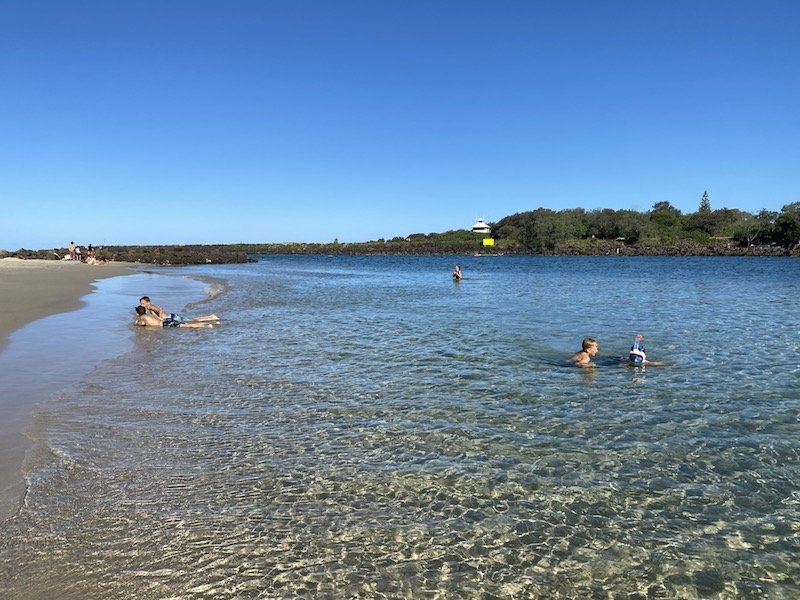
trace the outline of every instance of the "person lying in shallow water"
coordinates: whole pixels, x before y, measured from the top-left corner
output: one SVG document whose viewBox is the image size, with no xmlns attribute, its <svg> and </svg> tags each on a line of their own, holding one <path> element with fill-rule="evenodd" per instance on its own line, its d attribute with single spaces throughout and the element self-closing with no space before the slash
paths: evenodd
<svg viewBox="0 0 800 600">
<path fill-rule="evenodd" d="M 139 326 L 162 327 L 209 328 L 219 323 L 219 318 L 214 315 L 187 319 L 178 315 L 171 315 L 170 317 L 163 319 L 153 314 L 149 314 L 145 308 L 141 305 L 134 308 L 137 315 L 135 325 Z"/>
<path fill-rule="evenodd" d="M 202 317 L 198 317 L 190 319 L 186 319 L 180 315 L 173 313 L 169 313 L 157 305 L 153 304 L 148 296 L 142 296 L 139 301 L 139 306 L 143 307 L 146 311 L 146 313 L 154 315 L 163 320 L 170 319 L 177 322 L 194 321 L 217 321 L 220 319 L 215 315 L 210 315 Z"/>
<path fill-rule="evenodd" d="M 196 317 L 191 319 L 187 319 L 180 315 L 173 313 L 168 313 L 160 307 L 151 303 L 149 296 L 142 296 L 139 301 L 139 306 L 144 308 L 147 314 L 155 315 L 157 317 L 163 320 L 170 320 L 174 322 L 201 321 L 219 321 L 219 318 L 215 315 L 211 315 L 200 317 Z"/>
</svg>

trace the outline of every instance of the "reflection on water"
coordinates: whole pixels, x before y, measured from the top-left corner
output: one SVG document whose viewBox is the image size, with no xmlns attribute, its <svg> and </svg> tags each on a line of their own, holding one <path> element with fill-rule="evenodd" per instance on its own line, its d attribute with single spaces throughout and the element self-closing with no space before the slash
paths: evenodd
<svg viewBox="0 0 800 600">
<path fill-rule="evenodd" d="M 231 290 L 205 307 L 227 319 L 218 330 L 168 331 L 135 336 L 136 352 L 105 363 L 78 384 L 38 409 L 31 434 L 40 444 L 30 463 L 29 492 L 21 512 L 1 527 L 0 595 L 25 598 L 149 598 L 433 598 L 476 597 L 797 598 L 800 591 L 797 557 L 798 520 L 798 320 L 786 297 L 797 295 L 800 278 L 794 261 L 752 261 L 511 259 L 462 261 L 464 282 L 453 286 L 448 261 L 437 258 L 292 258 L 270 258 L 256 265 L 197 269 L 231 281 Z M 586 334 L 602 340 L 598 369 L 565 368 L 563 361 Z M 642 330 L 650 353 L 668 364 L 635 369 L 619 362 L 633 332 Z M 728 293 L 744 279 L 776 283 L 763 295 L 731 307 Z M 654 316 L 635 318 L 613 309 L 634 284 Z M 731 336 L 747 344 L 748 352 L 715 355 Z M 775 359 L 776 343 L 789 351 Z M 672 313 L 654 310 L 669 301 Z"/>
</svg>

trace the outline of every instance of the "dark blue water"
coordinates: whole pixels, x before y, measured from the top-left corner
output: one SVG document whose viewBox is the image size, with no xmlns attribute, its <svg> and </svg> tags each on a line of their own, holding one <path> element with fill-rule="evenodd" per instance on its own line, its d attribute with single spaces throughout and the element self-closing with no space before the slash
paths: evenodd
<svg viewBox="0 0 800 600">
<path fill-rule="evenodd" d="M 738 258 L 344 257 L 267 257 L 256 264 L 200 267 L 172 272 L 213 278 L 227 284 L 186 311 L 221 315 L 222 326 L 208 330 L 130 331 L 133 351 L 100 365 L 75 385 L 38 406 L 29 434 L 38 444 L 27 465 L 29 490 L 20 512 L 1 526 L 0 592 L 12 597 L 123 598 L 524 598 L 628 597 L 639 598 L 797 598 L 800 594 L 797 539 L 800 528 L 800 316 L 800 261 Z M 582 369 L 564 364 L 586 335 L 600 340 L 596 369 Z M 649 358 L 664 365 L 635 368 L 621 363 L 636 333 L 643 333 Z M 460 284 L 449 277 L 457 261 L 465 274 Z"/>
</svg>

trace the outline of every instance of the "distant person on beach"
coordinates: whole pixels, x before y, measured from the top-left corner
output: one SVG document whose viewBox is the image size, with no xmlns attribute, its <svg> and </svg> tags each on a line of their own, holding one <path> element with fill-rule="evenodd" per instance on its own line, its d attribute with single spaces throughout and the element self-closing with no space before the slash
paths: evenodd
<svg viewBox="0 0 800 600">
<path fill-rule="evenodd" d="M 591 362 L 591 358 L 595 356 L 599 349 L 599 343 L 593 338 L 587 337 L 583 339 L 582 345 L 582 349 L 571 356 L 569 360 L 577 366 L 584 367 L 596 367 L 595 363 Z"/>
<path fill-rule="evenodd" d="M 97 259 L 95 256 L 94 250 L 92 244 L 89 244 L 87 250 L 87 254 L 86 258 L 85 263 L 89 265 L 95 265 L 104 264 L 108 261 Z"/>
<path fill-rule="evenodd" d="M 152 314 L 148 314 L 146 310 L 143 306 L 136 306 L 134 311 L 138 314 L 134 325 L 140 326 L 164 328 L 169 327 L 194 328 L 211 328 L 220 321 L 216 318 L 212 319 L 208 317 L 202 317 L 187 320 L 181 317 L 177 319 L 170 318 L 162 319 Z"/>
<path fill-rule="evenodd" d="M 81 250 L 79 246 L 76 246 L 75 249 L 75 260 L 80 261 L 82 261 L 82 255 Z"/>
<path fill-rule="evenodd" d="M 75 253 L 76 247 L 73 241 L 72 240 L 69 244 L 68 248 L 70 259 L 74 261 L 75 260 L 76 252 Z"/>
<path fill-rule="evenodd" d="M 219 318 L 215 315 L 211 315 L 190 319 L 186 319 L 180 315 L 173 313 L 168 313 L 158 306 L 153 304 L 148 296 L 142 296 L 139 301 L 139 306 L 145 309 L 145 313 L 153 315 L 162 320 L 168 320 L 176 322 L 197 321 L 219 321 Z"/>
<path fill-rule="evenodd" d="M 457 281 L 459 281 L 462 279 L 462 275 L 460 265 L 456 265 L 453 272 L 453 279 Z"/>
</svg>

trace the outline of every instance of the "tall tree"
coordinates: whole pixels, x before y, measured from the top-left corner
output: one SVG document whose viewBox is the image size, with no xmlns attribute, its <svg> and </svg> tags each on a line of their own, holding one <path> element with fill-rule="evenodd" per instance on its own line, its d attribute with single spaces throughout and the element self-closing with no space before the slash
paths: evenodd
<svg viewBox="0 0 800 600">
<path fill-rule="evenodd" d="M 711 206 L 707 191 L 705 191 L 701 199 L 699 207 L 698 212 L 705 213 L 711 213 Z"/>
</svg>

